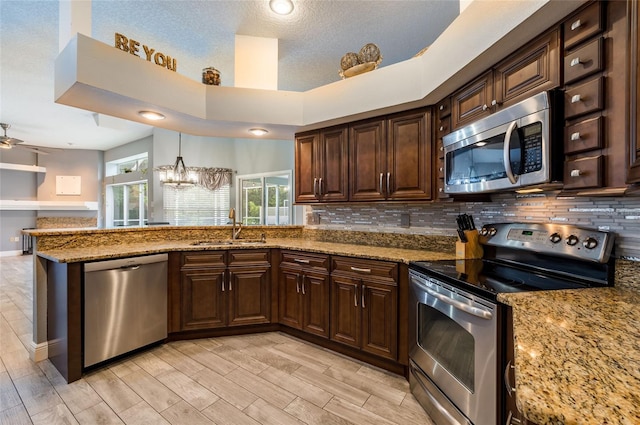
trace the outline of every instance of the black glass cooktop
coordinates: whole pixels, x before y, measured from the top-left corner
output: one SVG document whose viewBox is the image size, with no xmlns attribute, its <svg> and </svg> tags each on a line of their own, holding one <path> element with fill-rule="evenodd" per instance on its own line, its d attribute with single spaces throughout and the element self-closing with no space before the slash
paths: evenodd
<svg viewBox="0 0 640 425">
<path fill-rule="evenodd" d="M 585 282 L 566 276 L 542 273 L 525 267 L 521 268 L 491 260 L 476 259 L 478 260 L 449 260 L 426 262 L 427 261 L 411 262 L 411 268 L 438 279 L 453 286 L 462 288 L 491 299 L 495 299 L 498 293 L 506 293 L 532 291 L 583 288 L 591 286 Z"/>
</svg>

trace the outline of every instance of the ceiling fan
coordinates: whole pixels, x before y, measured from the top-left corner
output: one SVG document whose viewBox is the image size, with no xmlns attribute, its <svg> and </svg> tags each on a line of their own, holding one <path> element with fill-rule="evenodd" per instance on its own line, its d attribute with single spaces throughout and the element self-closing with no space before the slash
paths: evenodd
<svg viewBox="0 0 640 425">
<path fill-rule="evenodd" d="M 19 139 L 10 137 L 7 136 L 7 129 L 11 127 L 9 124 L 4 123 L 0 123 L 0 127 L 4 130 L 4 135 L 0 137 L 0 148 L 5 149 L 11 149 L 15 147 L 26 150 L 36 153 L 41 154 L 49 154 L 53 150 L 58 150 L 56 149 L 43 148 L 41 147 L 30 145 L 23 145 L 23 141 Z"/>
</svg>

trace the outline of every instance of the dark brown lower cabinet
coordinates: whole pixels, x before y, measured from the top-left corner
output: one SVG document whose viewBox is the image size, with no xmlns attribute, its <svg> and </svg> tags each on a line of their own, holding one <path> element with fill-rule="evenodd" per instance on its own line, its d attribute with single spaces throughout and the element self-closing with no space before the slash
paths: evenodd
<svg viewBox="0 0 640 425">
<path fill-rule="evenodd" d="M 334 257 L 331 279 L 332 300 L 331 307 L 331 339 L 372 354 L 394 360 L 398 359 L 398 307 L 397 264 L 378 261 Z"/>
<path fill-rule="evenodd" d="M 280 315 L 278 320 L 281 324 L 313 334 L 327 338 L 329 337 L 329 284 L 328 255 L 314 255 L 290 251 L 283 251 L 280 267 L 279 309 Z"/>
<path fill-rule="evenodd" d="M 190 253 L 183 254 L 180 281 L 181 285 L 180 298 L 181 321 L 180 330 L 184 331 L 214 329 L 220 327 L 261 324 L 270 322 L 270 250 L 232 250 L 227 253 L 223 251 Z"/>
</svg>

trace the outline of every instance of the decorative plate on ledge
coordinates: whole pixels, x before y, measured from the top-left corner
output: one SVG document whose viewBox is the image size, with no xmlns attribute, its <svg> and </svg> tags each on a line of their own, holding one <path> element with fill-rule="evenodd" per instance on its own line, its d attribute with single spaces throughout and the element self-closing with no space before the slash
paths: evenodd
<svg viewBox="0 0 640 425">
<path fill-rule="evenodd" d="M 377 66 L 377 62 L 367 62 L 360 64 L 356 65 L 346 70 L 341 70 L 340 75 L 343 79 L 347 78 L 364 73 L 374 70 Z"/>
</svg>

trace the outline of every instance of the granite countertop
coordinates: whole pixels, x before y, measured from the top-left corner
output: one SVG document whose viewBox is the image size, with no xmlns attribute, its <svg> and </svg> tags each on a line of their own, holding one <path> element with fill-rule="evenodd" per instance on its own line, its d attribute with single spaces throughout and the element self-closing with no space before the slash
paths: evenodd
<svg viewBox="0 0 640 425">
<path fill-rule="evenodd" d="M 60 263 L 83 262 L 175 251 L 195 251 L 266 248 L 278 248 L 347 256 L 407 263 L 411 261 L 420 261 L 454 259 L 454 253 L 439 252 L 416 249 L 408 249 L 360 245 L 356 244 L 337 243 L 295 238 L 284 238 L 280 239 L 267 239 L 266 243 L 242 245 L 226 245 L 196 246 L 192 245 L 193 241 L 178 241 L 131 243 L 116 245 L 104 245 L 70 248 L 62 248 L 39 250 L 36 255 Z"/>
<path fill-rule="evenodd" d="M 510 294 L 499 294 L 498 300 L 512 307 L 514 328 L 516 395 L 517 405 L 526 418 L 540 425 L 553 424 L 640 424 L 640 308 L 640 293 L 624 288 L 594 288 L 590 289 L 547 291 Z"/>
</svg>

